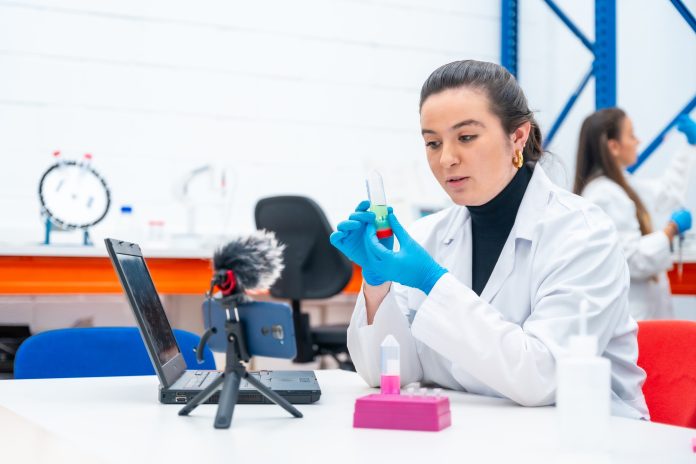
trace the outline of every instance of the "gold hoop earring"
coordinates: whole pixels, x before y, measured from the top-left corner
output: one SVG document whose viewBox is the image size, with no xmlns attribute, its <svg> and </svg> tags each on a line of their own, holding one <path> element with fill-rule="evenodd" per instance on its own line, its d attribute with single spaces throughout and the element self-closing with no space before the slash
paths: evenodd
<svg viewBox="0 0 696 464">
<path fill-rule="evenodd" d="M 518 169 L 520 169 L 524 163 L 524 159 L 523 154 L 521 150 L 516 150 L 512 160 L 513 165 Z"/>
</svg>

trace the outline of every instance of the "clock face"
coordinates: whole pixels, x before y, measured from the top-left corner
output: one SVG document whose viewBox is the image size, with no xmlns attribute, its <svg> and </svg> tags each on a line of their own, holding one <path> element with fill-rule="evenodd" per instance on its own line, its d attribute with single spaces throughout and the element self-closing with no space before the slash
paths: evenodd
<svg viewBox="0 0 696 464">
<path fill-rule="evenodd" d="M 110 204 L 110 193 L 104 180 L 88 163 L 72 161 L 62 161 L 49 168 L 42 177 L 39 187 L 39 195 L 43 212 L 48 215 L 51 221 L 62 227 L 70 229 L 79 228 L 84 228 L 94 225 L 103 219 L 108 211 Z"/>
</svg>

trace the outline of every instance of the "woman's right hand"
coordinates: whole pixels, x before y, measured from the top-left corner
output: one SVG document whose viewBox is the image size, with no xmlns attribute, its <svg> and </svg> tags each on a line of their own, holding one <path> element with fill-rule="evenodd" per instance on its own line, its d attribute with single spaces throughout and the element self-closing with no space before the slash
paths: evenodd
<svg viewBox="0 0 696 464">
<path fill-rule="evenodd" d="M 678 232 L 680 235 L 692 228 L 692 216 L 689 210 L 683 208 L 674 212 L 671 217 L 671 221 L 677 226 Z"/>
<path fill-rule="evenodd" d="M 362 268 L 363 277 L 366 283 L 372 286 L 379 286 L 385 282 L 370 270 L 365 248 L 364 235 L 368 224 L 374 224 L 375 216 L 373 212 L 367 211 L 370 205 L 369 201 L 362 201 L 357 207 L 354 213 L 349 216 L 349 219 L 338 224 L 338 230 L 330 235 L 330 242 L 349 259 Z M 380 240 L 380 243 L 389 249 L 393 249 L 394 236 Z M 391 206 L 389 210 L 391 213 Z"/>
<path fill-rule="evenodd" d="M 670 240 L 675 236 L 680 235 L 692 228 L 692 216 L 689 210 L 683 208 L 674 212 L 673 212 L 669 222 L 665 229 L 665 233 Z"/>
</svg>

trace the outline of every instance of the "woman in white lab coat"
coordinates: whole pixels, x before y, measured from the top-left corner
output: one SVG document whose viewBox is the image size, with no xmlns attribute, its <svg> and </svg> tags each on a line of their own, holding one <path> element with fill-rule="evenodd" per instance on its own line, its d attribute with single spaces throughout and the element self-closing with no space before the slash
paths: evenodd
<svg viewBox="0 0 696 464">
<path fill-rule="evenodd" d="M 380 383 L 380 344 L 388 333 L 395 336 L 401 347 L 401 385 L 419 381 L 490 396 L 506 397 L 528 406 L 552 405 L 555 400 L 557 359 L 567 353 L 568 337 L 578 331 L 581 299 L 589 301 L 588 330 L 599 338 L 599 354 L 611 360 L 612 413 L 633 418 L 649 417 L 641 388 L 646 373 L 637 366 L 637 325 L 627 312 L 628 270 L 611 220 L 595 205 L 554 185 L 537 162 L 542 154 L 540 132 L 519 85 L 505 69 L 496 64 L 469 60 L 444 65 L 432 73 L 421 90 L 420 117 L 427 158 L 433 175 L 456 205 L 417 221 L 407 234 L 392 212 L 387 216 L 400 247 L 392 252 L 393 239 L 376 239 L 373 215 L 364 201 L 331 237 L 332 244 L 363 268 L 364 283 L 348 329 L 348 347 L 357 371 L 371 387 Z"/>
<path fill-rule="evenodd" d="M 608 108 L 596 112 L 586 118 L 581 129 L 578 147 L 574 191 L 602 208 L 614 221 L 630 272 L 629 309 L 634 319 L 670 319 L 674 317 L 668 279 L 666 273 L 672 266 L 671 242 L 675 236 L 688 230 L 691 225 L 691 214 L 686 210 L 678 208 L 684 203 L 690 168 L 696 158 L 696 145 L 688 144 L 673 156 L 671 163 L 663 176 L 657 179 L 639 179 L 624 173 L 624 169 L 636 162 L 638 141 L 633 132 L 632 120 L 619 108 Z M 663 228 L 654 230 L 648 209 L 645 205 L 648 200 L 658 207 L 673 212 L 671 218 Z M 678 126 L 691 140 L 696 136 L 696 124 L 685 115 Z"/>
</svg>

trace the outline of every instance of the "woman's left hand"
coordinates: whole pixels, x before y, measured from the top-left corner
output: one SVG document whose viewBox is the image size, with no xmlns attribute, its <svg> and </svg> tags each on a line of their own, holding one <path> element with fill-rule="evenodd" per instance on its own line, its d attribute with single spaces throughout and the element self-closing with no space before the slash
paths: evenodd
<svg viewBox="0 0 696 464">
<path fill-rule="evenodd" d="M 373 224 L 368 224 L 364 237 L 366 253 L 370 269 L 384 281 L 393 281 L 410 287 L 417 288 L 428 294 L 437 282 L 447 271 L 436 262 L 423 247 L 410 237 L 392 212 L 387 217 L 393 231 L 399 243 L 399 251 L 395 252 L 384 247 L 376 237 L 376 231 Z"/>
</svg>

